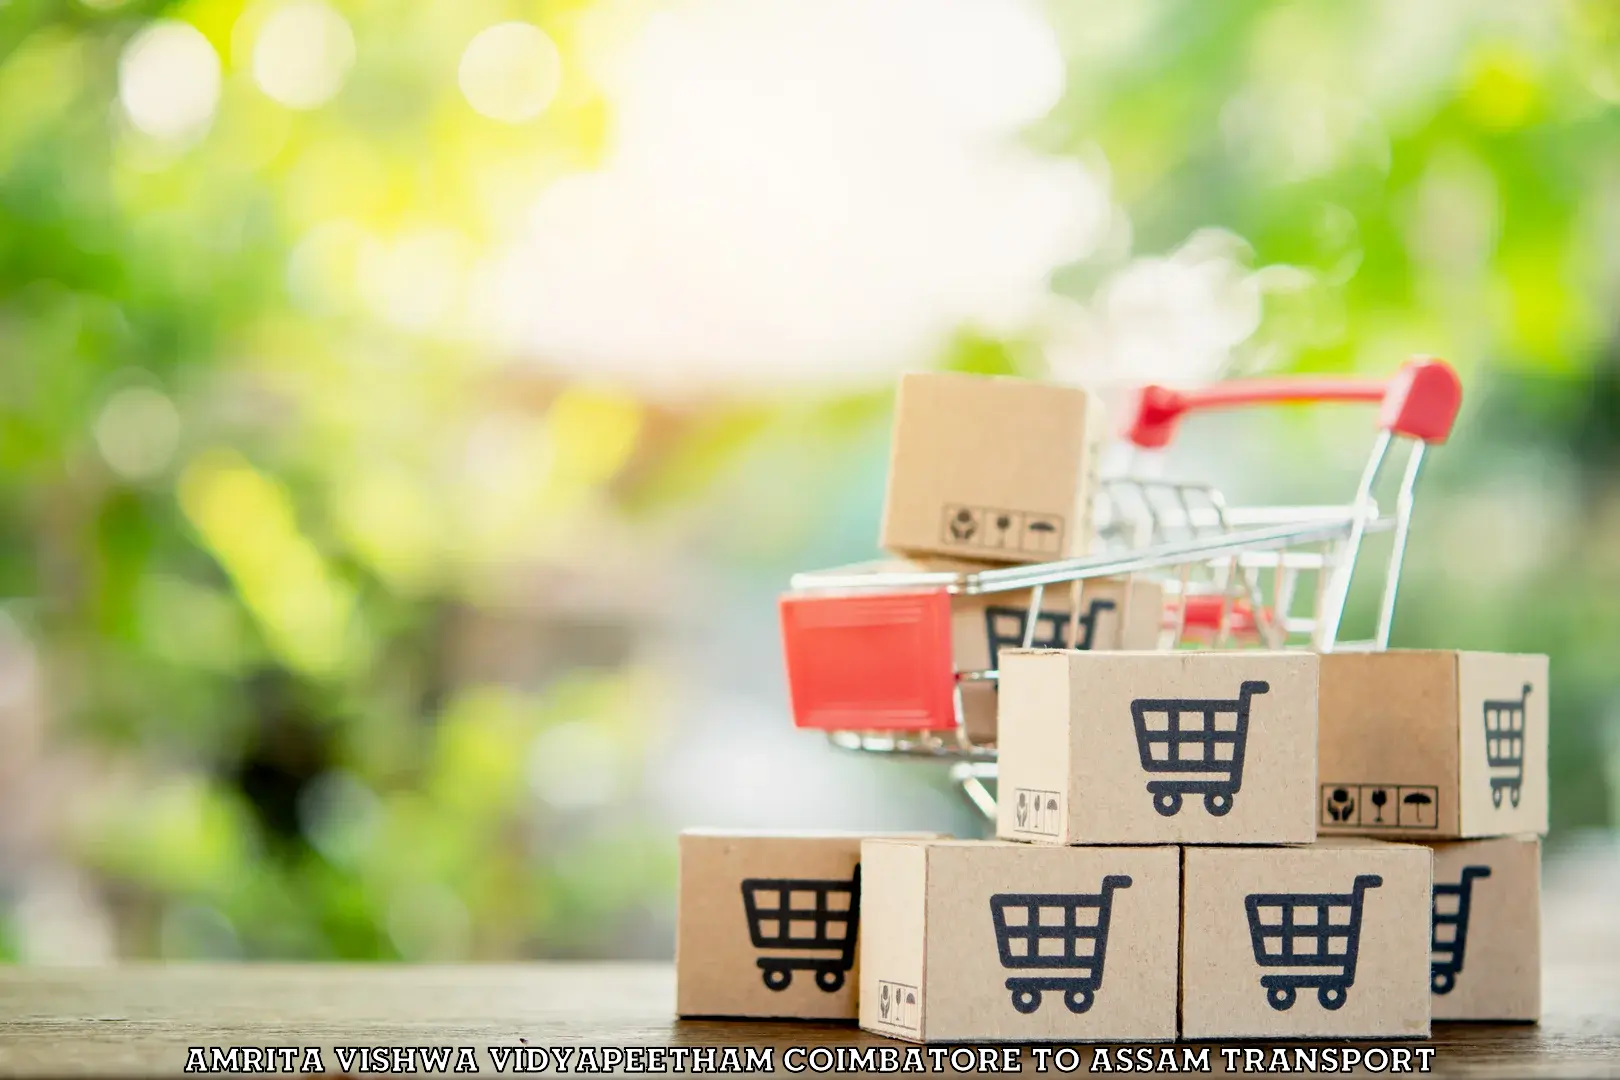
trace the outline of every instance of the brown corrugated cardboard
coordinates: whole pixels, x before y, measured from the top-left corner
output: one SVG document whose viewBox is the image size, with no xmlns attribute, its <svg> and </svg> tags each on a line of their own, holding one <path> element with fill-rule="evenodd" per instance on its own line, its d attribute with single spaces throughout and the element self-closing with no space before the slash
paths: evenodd
<svg viewBox="0 0 1620 1080">
<path fill-rule="evenodd" d="M 1432 1013 L 1436 1020 L 1535 1021 L 1540 1018 L 1540 841 L 1535 836 L 1442 843 L 1434 846 L 1434 901 L 1431 965 Z"/>
<path fill-rule="evenodd" d="M 1067 647 L 1074 640 L 1083 648 L 1097 651 L 1157 649 L 1160 641 L 1164 607 L 1163 590 L 1159 583 L 1146 577 L 1097 579 L 1048 587 L 1043 593 L 1034 642 L 1037 648 Z M 958 595 L 951 602 L 953 668 L 960 673 L 995 669 L 1001 649 L 1021 647 L 1032 599 L 1031 590 Z M 967 681 L 960 684 L 963 719 L 968 735 L 977 744 L 991 744 L 996 738 L 997 694 L 995 682 Z M 987 569 L 990 564 L 935 558 L 878 560 L 828 571 L 842 573 L 970 572 Z M 1078 619 L 1074 619 L 1073 591 L 1077 584 L 1081 589 Z"/>
<path fill-rule="evenodd" d="M 680 836 L 676 950 L 676 1006 L 678 1015 L 853 1020 L 856 1016 L 856 972 L 860 882 L 857 871 L 862 840 L 873 833 L 803 833 L 688 830 Z M 887 834 L 918 838 L 935 834 Z M 777 915 L 786 908 L 790 918 Z"/>
<path fill-rule="evenodd" d="M 1432 858 L 1428 847 L 1343 838 L 1300 847 L 1183 849 L 1182 1035 L 1189 1039 L 1255 1037 L 1423 1037 L 1430 1032 L 1428 945 Z"/>
<path fill-rule="evenodd" d="M 1091 502 L 1106 425 L 1098 398 L 1084 390 L 1014 378 L 913 372 L 901 377 L 896 403 L 887 494 L 879 546 L 902 555 L 926 553 L 1010 563 L 1044 562 L 1087 553 L 1092 536 Z"/>
<path fill-rule="evenodd" d="M 1034 643 L 1037 648 L 1065 647 L 1076 641 L 1083 650 L 1100 651 L 1133 650 L 1150 651 L 1157 647 L 1160 637 L 1164 601 L 1160 584 L 1147 579 L 1101 579 L 1082 582 L 1077 632 L 1071 636 L 1073 605 L 1070 585 L 1045 589 Z M 1003 649 L 1021 647 L 1031 599 L 1028 591 L 961 596 L 952 602 L 953 652 L 958 672 L 996 668 Z M 987 743 L 996 741 L 998 692 L 994 683 L 965 682 L 960 685 L 964 718 L 969 735 L 976 742 Z"/>
<path fill-rule="evenodd" d="M 998 837 L 1055 844 L 1132 843 L 1288 843 L 1314 840 L 1317 659 L 1315 653 L 1245 651 L 1111 652 L 1003 650 L 1000 665 Z"/>
<path fill-rule="evenodd" d="M 1176 1035 L 1177 933 L 1180 893 L 1178 848 L 1048 847 L 997 842 L 873 840 L 863 845 L 862 934 L 860 1024 L 874 1033 L 918 1041 L 1144 1041 L 1173 1039 Z"/>
<path fill-rule="evenodd" d="M 1442 651 L 1327 654 L 1321 664 L 1318 823 L 1323 834 L 1360 835 L 1428 840 L 1515 834 L 1544 834 L 1547 828 L 1548 660 L 1545 656 Z"/>
</svg>

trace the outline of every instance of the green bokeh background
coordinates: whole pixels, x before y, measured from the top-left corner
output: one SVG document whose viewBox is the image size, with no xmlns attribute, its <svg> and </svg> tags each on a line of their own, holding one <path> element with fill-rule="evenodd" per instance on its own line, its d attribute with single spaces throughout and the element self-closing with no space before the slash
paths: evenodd
<svg viewBox="0 0 1620 1080">
<path fill-rule="evenodd" d="M 667 952 L 678 807 L 655 798 L 664 749 L 687 737 L 674 677 L 646 649 L 697 585 L 709 610 L 768 630 L 773 593 L 792 571 L 871 555 L 887 434 L 886 375 L 866 387 L 699 394 L 678 401 L 511 364 L 470 339 L 404 333 L 367 314 L 350 280 L 360 241 L 339 234 L 296 282 L 288 261 L 308 229 L 341 218 L 384 232 L 431 218 L 481 243 L 506 226 L 479 194 L 490 176 L 556 177 L 598 162 L 613 128 L 611 102 L 569 63 L 594 7 L 583 0 L 348 0 L 357 58 L 340 94 L 319 110 L 288 111 L 256 92 L 232 37 L 254 13 L 238 0 L 0 3 L 0 697 L 0 955 L 30 960 L 79 956 L 413 958 L 655 954 Z M 1155 4 L 1054 3 L 1047 9 L 1069 61 L 1068 92 L 1027 141 L 1051 155 L 1105 156 L 1138 253 L 1167 253 L 1200 228 L 1221 228 L 1245 243 L 1249 265 L 1303 268 L 1309 287 L 1272 292 L 1243 362 L 1286 370 L 1387 372 L 1412 351 L 1445 355 L 1463 371 L 1468 393 L 1459 430 L 1427 475 L 1396 632 L 1397 644 L 1549 652 L 1553 660 L 1553 841 L 1611 823 L 1620 775 L 1620 257 L 1620 9 L 1600 0 L 1510 4 L 1341 5 L 1171 0 Z M 1238 497 L 1320 502 L 1349 496 L 1365 420 L 1284 413 L 1208 427 L 1202 453 Z M 158 16 L 191 22 L 221 54 L 225 85 L 208 134 L 179 151 L 143 141 L 115 116 L 120 51 Z M 455 87 L 455 56 L 478 29 L 506 18 L 535 22 L 559 44 L 564 84 L 541 118 L 508 126 L 473 113 Z M 1039 343 L 963 328 L 935 366 L 1041 374 Z M 493 429 L 504 467 L 475 484 L 446 463 Z M 1056 275 L 1056 292 L 1085 300 L 1108 267 L 1083 262 Z M 938 777 L 863 772 L 897 793 L 941 791 Z M 555 796 L 584 767 L 611 792 Z M 761 707 L 788 719 L 767 678 Z"/>
</svg>

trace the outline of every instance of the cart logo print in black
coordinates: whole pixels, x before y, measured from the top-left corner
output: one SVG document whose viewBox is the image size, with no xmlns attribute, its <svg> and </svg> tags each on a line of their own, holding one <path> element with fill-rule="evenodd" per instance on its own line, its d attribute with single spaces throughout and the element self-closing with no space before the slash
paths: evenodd
<svg viewBox="0 0 1620 1080">
<path fill-rule="evenodd" d="M 859 918 L 860 871 L 858 865 L 851 880 L 763 878 L 743 879 L 741 886 L 750 937 L 755 948 L 775 954 L 796 953 L 804 955 L 766 955 L 757 960 L 766 987 L 780 992 L 790 985 L 794 971 L 814 971 L 817 986 L 826 993 L 838 992 L 854 962 Z"/>
<path fill-rule="evenodd" d="M 1433 890 L 1433 908 L 1431 942 L 1431 988 L 1435 995 L 1446 995 L 1455 988 L 1457 977 L 1463 969 L 1473 890 L 1475 881 L 1492 876 L 1489 866 L 1471 865 L 1462 869 L 1460 879 L 1454 884 L 1435 884 Z"/>
<path fill-rule="evenodd" d="M 1251 943 L 1256 963 L 1263 968 L 1279 969 L 1279 973 L 1261 975 L 1260 984 L 1267 992 L 1268 1003 L 1279 1012 L 1293 1007 L 1299 989 L 1313 989 L 1322 1008 L 1335 1011 L 1343 1006 L 1355 978 L 1366 891 L 1381 887 L 1383 879 L 1377 875 L 1357 875 L 1349 893 L 1256 893 L 1245 898 Z"/>
<path fill-rule="evenodd" d="M 1483 704 L 1483 718 L 1487 761 L 1493 805 L 1499 808 L 1503 805 L 1503 795 L 1507 794 L 1513 807 L 1519 806 L 1524 772 L 1524 756 L 1527 700 L 1533 689 L 1531 684 L 1525 682 L 1518 700 L 1486 700 Z"/>
<path fill-rule="evenodd" d="M 1146 786 L 1158 813 L 1169 818 L 1180 813 L 1184 795 L 1201 795 L 1208 814 L 1221 817 L 1230 812 L 1241 786 L 1252 697 L 1270 692 L 1269 682 L 1251 680 L 1242 682 L 1236 699 L 1144 698 L 1133 700 L 1131 708 L 1141 765 L 1145 773 L 1164 779 L 1150 779 Z"/>
<path fill-rule="evenodd" d="M 1032 1014 L 1040 1008 L 1043 992 L 1061 992 L 1067 1009 L 1076 1014 L 1088 1012 L 1101 988 L 1114 892 L 1131 887 L 1132 879 L 1125 875 L 1105 875 L 1098 894 L 1003 893 L 989 898 L 1001 967 L 1019 973 L 1004 982 L 1017 1013 Z"/>
<path fill-rule="evenodd" d="M 989 606 L 985 611 L 990 668 L 994 670 L 999 668 L 999 654 L 1002 648 L 1023 648 L 1032 609 L 1018 606 Z M 1067 611 L 1040 611 L 1035 613 L 1036 628 L 1028 646 L 1037 649 L 1068 649 L 1070 617 Z M 1117 608 L 1112 599 L 1093 599 L 1087 605 L 1085 614 L 1078 620 L 1079 628 L 1073 648 L 1087 652 L 1093 648 L 1100 614 Z"/>
</svg>

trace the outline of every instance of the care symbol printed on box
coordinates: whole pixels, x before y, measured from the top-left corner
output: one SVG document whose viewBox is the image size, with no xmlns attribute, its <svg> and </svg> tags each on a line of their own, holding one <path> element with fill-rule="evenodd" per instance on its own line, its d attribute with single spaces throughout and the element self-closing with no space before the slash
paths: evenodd
<svg viewBox="0 0 1620 1080">
<path fill-rule="evenodd" d="M 1076 1014 L 1088 1012 L 1101 988 L 1114 892 L 1131 887 L 1132 879 L 1125 875 L 1106 875 L 1097 894 L 1056 894 L 1010 893 L 991 895 L 990 905 L 1000 963 L 1004 969 L 1044 971 L 1052 974 L 1013 976 L 1004 982 L 1015 1010 L 1024 1014 L 1035 1013 L 1041 1005 L 1043 992 L 1062 992 L 1067 1009 Z"/>
<path fill-rule="evenodd" d="M 1019 788 L 1014 790 L 1014 806 L 1015 826 L 1017 831 L 1055 837 L 1061 832 L 1061 797 L 1058 792 Z"/>
<path fill-rule="evenodd" d="M 750 937 L 754 948 L 776 952 L 809 952 L 812 956 L 763 956 L 756 960 L 766 986 L 775 992 L 787 989 L 796 970 L 814 971 L 816 985 L 826 993 L 838 992 L 854 962 L 859 918 L 860 870 L 858 864 L 851 880 L 763 878 L 743 879 L 741 886 Z"/>
<path fill-rule="evenodd" d="M 887 980 L 879 980 L 878 1003 L 879 1020 L 882 1024 L 913 1032 L 919 1031 L 920 1011 L 918 1006 L 919 991 L 916 986 Z"/>
<path fill-rule="evenodd" d="M 1438 786 L 1431 785 L 1358 784 L 1330 782 L 1321 785 L 1321 809 L 1320 824 L 1324 826 L 1353 826 L 1363 828 L 1433 829 L 1437 827 Z"/>
<path fill-rule="evenodd" d="M 1448 994 L 1455 988 L 1457 974 L 1462 973 L 1474 881 L 1492 876 L 1489 866 L 1471 865 L 1463 868 L 1458 882 L 1454 884 L 1435 884 L 1433 888 L 1433 906 L 1431 940 L 1431 990 L 1436 995 Z"/>
<path fill-rule="evenodd" d="M 1493 806 L 1502 807 L 1504 790 L 1515 808 L 1519 805 L 1524 771 L 1524 753 L 1527 700 L 1533 689 L 1531 684 L 1525 682 L 1518 700 L 1486 700 L 1483 704 L 1483 719 Z"/>
<path fill-rule="evenodd" d="M 1010 510 L 996 507 L 949 503 L 943 507 L 941 541 L 946 545 L 1010 551 L 1038 555 L 1057 555 L 1061 553 L 1064 533 L 1064 520 L 1060 515 Z"/>
<path fill-rule="evenodd" d="M 1149 781 L 1146 786 L 1158 813 L 1169 818 L 1180 812 L 1184 795 L 1201 795 L 1207 812 L 1215 817 L 1229 814 L 1241 785 L 1252 696 L 1269 693 L 1269 682 L 1246 680 L 1241 683 L 1237 699 L 1142 698 L 1131 701 L 1131 709 L 1142 769 L 1149 774 L 1168 774 L 1175 778 Z"/>
<path fill-rule="evenodd" d="M 1286 1011 L 1295 1004 L 1298 989 L 1315 989 L 1320 1006 L 1335 1011 L 1345 1004 L 1349 988 L 1354 984 L 1366 890 L 1382 887 L 1382 878 L 1377 875 L 1357 875 L 1350 893 L 1256 893 L 1245 897 L 1251 943 L 1256 963 L 1263 968 L 1301 969 L 1295 973 L 1261 975 L 1260 985 L 1266 989 L 1268 1002 L 1276 1011 Z"/>
</svg>

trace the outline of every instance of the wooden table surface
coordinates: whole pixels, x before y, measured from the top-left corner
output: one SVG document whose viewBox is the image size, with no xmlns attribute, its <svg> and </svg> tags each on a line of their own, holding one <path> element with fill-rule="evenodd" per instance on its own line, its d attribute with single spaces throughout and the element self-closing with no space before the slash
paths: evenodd
<svg viewBox="0 0 1620 1080">
<path fill-rule="evenodd" d="M 321 1046 L 325 1067 L 337 1073 L 334 1046 L 474 1046 L 482 1073 L 493 1073 L 487 1047 L 678 1045 L 725 1046 L 865 1045 L 898 1045 L 843 1025 L 673 1021 L 673 971 L 665 964 L 536 964 L 486 966 L 130 966 L 88 969 L 0 968 L 0 1075 L 178 1075 L 186 1067 L 189 1046 Z M 1544 920 L 1544 1019 L 1540 1025 L 1436 1025 L 1432 1044 L 1437 1075 L 1493 1077 L 1620 1077 L 1620 858 L 1611 847 L 1603 856 L 1549 865 Z"/>
</svg>

